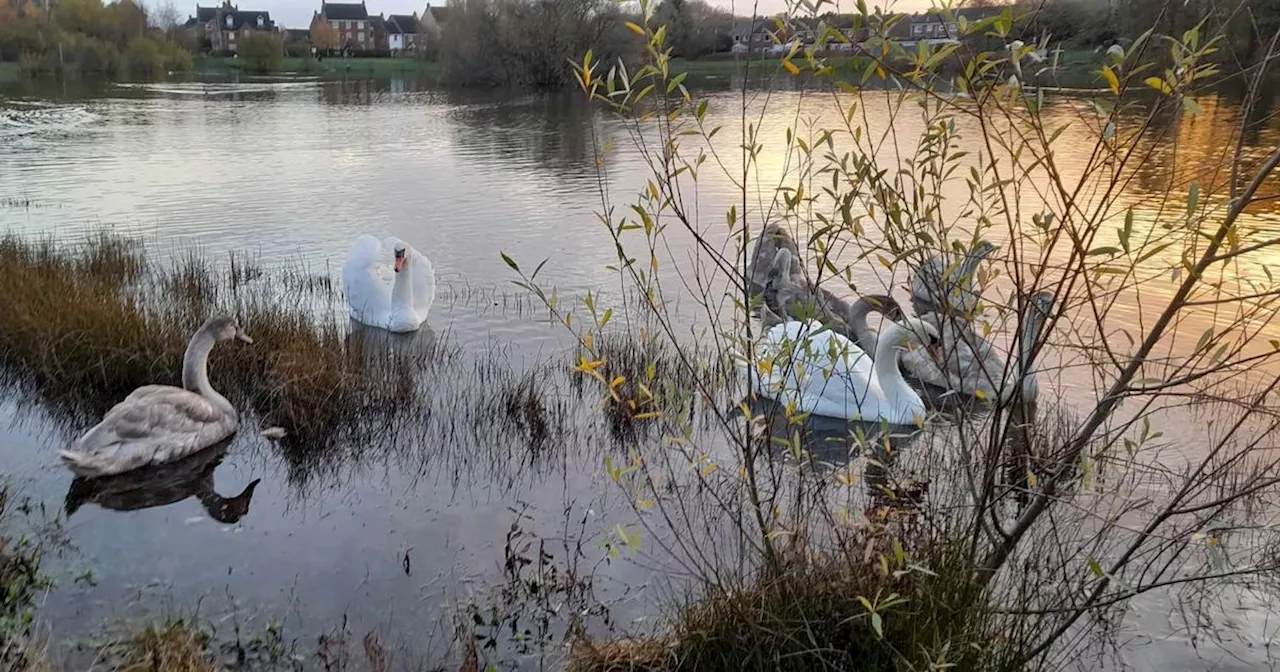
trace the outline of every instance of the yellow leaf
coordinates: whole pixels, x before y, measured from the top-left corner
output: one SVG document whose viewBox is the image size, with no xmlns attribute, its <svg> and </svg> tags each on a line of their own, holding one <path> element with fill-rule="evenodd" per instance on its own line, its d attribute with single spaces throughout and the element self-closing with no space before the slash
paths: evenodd
<svg viewBox="0 0 1280 672">
<path fill-rule="evenodd" d="M 641 36 L 645 35 L 645 31 L 642 27 L 635 23 L 628 20 L 625 25 L 632 31 Z"/>
<path fill-rule="evenodd" d="M 1147 86 L 1160 91 L 1166 94 L 1172 93 L 1172 89 L 1162 78 L 1152 76 L 1145 79 L 1144 82 Z"/>
<path fill-rule="evenodd" d="M 787 58 L 782 61 L 782 66 L 786 69 L 793 75 L 799 75 L 799 68 Z"/>
<path fill-rule="evenodd" d="M 1101 70 L 1102 75 L 1107 82 L 1112 92 L 1115 94 L 1119 94 L 1119 81 L 1116 75 L 1108 65 L 1104 65 Z"/>
</svg>

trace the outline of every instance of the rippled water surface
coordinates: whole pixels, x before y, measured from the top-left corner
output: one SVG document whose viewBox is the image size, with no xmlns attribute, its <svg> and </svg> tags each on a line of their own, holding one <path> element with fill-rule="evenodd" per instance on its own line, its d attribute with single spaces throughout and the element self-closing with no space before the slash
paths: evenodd
<svg viewBox="0 0 1280 672">
<path fill-rule="evenodd" d="M 531 447 L 528 427 L 461 437 L 434 419 L 421 432 L 385 441 L 399 450 L 346 451 L 331 464 L 294 464 L 254 432 L 241 432 L 211 477 L 200 467 L 173 480 L 174 503 L 120 512 L 94 502 L 94 493 L 68 493 L 70 476 L 54 457 L 56 447 L 78 432 L 55 412 L 11 397 L 0 403 L 0 464 L 19 490 L 54 512 L 78 497 L 84 501 L 65 524 L 70 547 L 58 557 L 59 586 L 42 610 L 73 635 L 107 619 L 153 608 L 152 594 L 181 605 L 234 599 L 254 613 L 282 614 L 310 637 L 350 618 L 353 631 L 377 627 L 426 651 L 453 636 L 443 610 L 484 593 L 502 577 L 503 546 L 514 521 L 561 545 L 584 544 L 583 560 L 596 573 L 598 597 L 613 604 L 614 617 L 627 624 L 656 615 L 682 570 L 650 555 L 610 557 L 596 545 L 617 525 L 631 523 L 635 515 L 603 473 L 611 429 L 595 405 L 598 396 L 575 387 L 567 370 L 572 344 L 508 284 L 512 277 L 499 251 L 532 263 L 549 258 L 542 278 L 568 297 L 590 291 L 619 295 L 615 250 L 597 218 L 602 183 L 623 203 L 648 179 L 647 167 L 622 124 L 574 97 L 429 91 L 402 81 L 300 81 L 229 84 L 173 84 L 120 87 L 90 98 L 26 95 L 0 100 L 0 228 L 70 239 L 99 227 L 142 236 L 157 257 L 193 244 L 212 257 L 250 252 L 265 265 L 301 263 L 336 278 L 349 244 L 362 232 L 403 237 L 432 259 L 444 288 L 421 339 L 446 339 L 476 361 L 553 380 L 574 431 L 553 447 Z M 1166 120 L 1168 143 L 1155 148 L 1124 196 L 1148 225 L 1163 217 L 1158 197 L 1169 186 L 1224 178 L 1217 160 L 1237 123 L 1238 103 L 1227 96 L 1202 100 L 1203 116 Z M 764 178 L 776 179 L 790 170 L 781 152 L 784 129 L 797 118 L 823 120 L 835 114 L 830 93 L 774 92 L 762 139 Z M 723 212 L 742 196 L 721 172 L 708 170 L 697 191 L 697 213 L 715 244 L 726 244 Z M 484 379 L 464 365 L 423 384 L 459 404 L 484 397 Z M 1067 171 L 1084 165 L 1092 142 L 1070 130 L 1054 144 Z M 1092 401 L 1094 381 L 1070 369 L 1052 384 L 1067 400 Z M 1184 640 L 1174 636 L 1145 660 L 1203 663 Z M 738 123 L 735 93 L 712 93 L 709 125 Z M 1248 213 L 1250 225 L 1280 233 L 1280 201 L 1271 198 Z M 1250 140 L 1249 153 L 1264 154 L 1280 137 L 1274 123 Z M 1080 114 L 1077 100 L 1051 100 L 1050 116 L 1065 123 Z M 899 287 L 905 279 L 868 264 L 862 282 Z M 247 514 L 236 517 L 233 496 L 258 479 Z M 914 139 L 924 128 L 909 114 L 896 124 L 899 135 Z M 1273 632 L 1264 624 L 1244 630 L 1245 648 Z M 1240 663 L 1211 648 L 1200 653 L 1228 668 Z M 690 249 L 673 249 L 669 258 L 677 266 L 691 257 Z M 720 147 L 732 164 L 736 136 Z M 595 146 L 613 148 L 598 164 Z M 886 123 L 872 108 L 868 124 Z"/>
</svg>

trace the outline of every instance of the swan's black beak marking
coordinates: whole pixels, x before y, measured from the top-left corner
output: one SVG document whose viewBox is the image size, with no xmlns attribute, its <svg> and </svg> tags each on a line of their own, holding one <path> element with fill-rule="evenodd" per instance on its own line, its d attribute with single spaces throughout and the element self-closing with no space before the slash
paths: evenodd
<svg viewBox="0 0 1280 672">
<path fill-rule="evenodd" d="M 406 255 L 405 250 L 395 250 L 395 258 L 394 269 L 396 273 L 400 272 L 405 262 L 405 257 Z"/>
</svg>

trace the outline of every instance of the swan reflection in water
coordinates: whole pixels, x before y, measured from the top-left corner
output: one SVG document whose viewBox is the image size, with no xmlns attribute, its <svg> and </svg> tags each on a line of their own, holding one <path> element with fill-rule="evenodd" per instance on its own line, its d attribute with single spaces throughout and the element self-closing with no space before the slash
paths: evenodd
<svg viewBox="0 0 1280 672">
<path fill-rule="evenodd" d="M 77 477 L 72 481 L 64 503 L 68 519 L 87 502 L 92 502 L 105 509 L 120 511 L 132 511 L 174 504 L 193 496 L 197 497 L 212 519 L 228 524 L 234 524 L 247 514 L 253 494 L 261 479 L 254 479 L 237 495 L 227 498 L 214 491 L 214 473 L 227 451 L 231 439 L 227 439 L 207 449 L 177 462 L 143 468 L 118 475 L 91 479 Z"/>
</svg>

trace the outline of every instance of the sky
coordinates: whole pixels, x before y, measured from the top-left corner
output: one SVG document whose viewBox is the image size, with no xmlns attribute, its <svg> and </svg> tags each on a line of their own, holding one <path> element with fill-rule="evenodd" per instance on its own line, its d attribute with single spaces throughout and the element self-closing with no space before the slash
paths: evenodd
<svg viewBox="0 0 1280 672">
<path fill-rule="evenodd" d="M 268 10 L 278 25 L 289 28 L 307 28 L 314 13 L 320 7 L 320 0 L 232 0 L 233 4 L 244 10 Z M 367 9 L 373 14 L 401 14 L 422 13 L 429 3 L 442 7 L 447 0 L 366 0 Z M 755 0 L 707 0 L 710 4 L 743 16 L 749 15 L 756 4 Z M 914 12 L 926 9 L 932 4 L 930 0 L 892 0 L 891 10 L 901 12 Z M 786 0 L 758 0 L 758 13 L 767 15 L 784 11 Z M 195 1 L 185 5 L 173 0 L 183 21 L 195 12 Z M 854 6 L 854 0 L 840 0 L 835 7 L 850 9 Z M 208 6 L 220 4 L 221 0 L 202 0 L 200 4 Z M 868 6 L 882 5 L 889 0 L 867 0 Z M 163 0 L 150 0 L 145 4 L 154 5 Z"/>
</svg>

